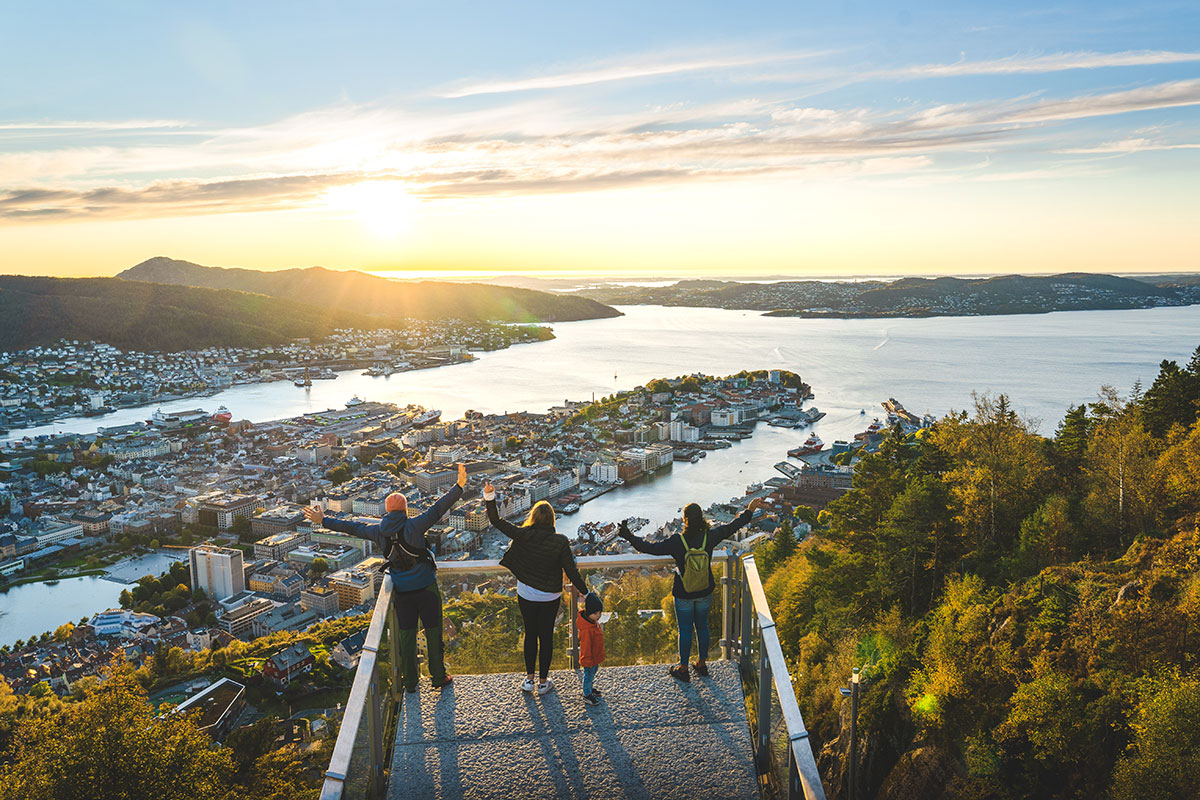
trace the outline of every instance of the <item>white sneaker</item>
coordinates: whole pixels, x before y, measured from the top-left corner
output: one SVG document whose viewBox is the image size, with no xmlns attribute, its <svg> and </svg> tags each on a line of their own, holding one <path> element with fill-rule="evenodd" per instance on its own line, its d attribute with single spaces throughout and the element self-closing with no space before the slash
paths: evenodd
<svg viewBox="0 0 1200 800">
<path fill-rule="evenodd" d="M 530 692 L 534 691 L 535 687 L 535 683 L 532 679 L 526 678 L 522 684 L 521 689 L 525 692 Z"/>
<path fill-rule="evenodd" d="M 548 677 L 544 683 L 540 683 L 537 688 L 538 695 L 544 695 L 551 691 L 554 687 L 553 679 Z"/>
</svg>

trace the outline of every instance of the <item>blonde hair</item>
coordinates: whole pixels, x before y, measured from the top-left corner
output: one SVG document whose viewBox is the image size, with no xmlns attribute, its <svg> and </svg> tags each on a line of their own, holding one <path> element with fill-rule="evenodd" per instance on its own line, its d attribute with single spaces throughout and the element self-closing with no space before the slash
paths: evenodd
<svg viewBox="0 0 1200 800">
<path fill-rule="evenodd" d="M 553 527 L 555 523 L 555 514 L 552 506 L 547 502 L 543 500 L 538 502 L 532 507 L 524 524 L 525 526 L 540 525 L 547 525 Z"/>
</svg>

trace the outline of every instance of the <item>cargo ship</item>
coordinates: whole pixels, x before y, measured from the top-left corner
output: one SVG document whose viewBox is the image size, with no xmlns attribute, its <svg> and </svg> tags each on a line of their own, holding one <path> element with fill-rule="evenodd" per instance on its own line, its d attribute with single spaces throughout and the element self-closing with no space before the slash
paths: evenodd
<svg viewBox="0 0 1200 800">
<path fill-rule="evenodd" d="M 792 449 L 787 452 L 789 456 L 796 457 L 813 454 L 821 451 L 824 447 L 824 442 L 815 434 L 811 434 L 801 446 Z"/>
</svg>

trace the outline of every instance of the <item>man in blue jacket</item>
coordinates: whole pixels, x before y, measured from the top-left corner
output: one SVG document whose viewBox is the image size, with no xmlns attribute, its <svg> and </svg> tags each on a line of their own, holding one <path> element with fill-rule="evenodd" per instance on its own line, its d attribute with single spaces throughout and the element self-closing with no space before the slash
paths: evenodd
<svg viewBox="0 0 1200 800">
<path fill-rule="evenodd" d="M 408 518 L 406 497 L 399 493 L 390 494 L 385 500 L 385 514 L 376 525 L 328 517 L 319 506 L 306 507 L 303 514 L 311 523 L 373 542 L 386 559 L 393 586 L 393 599 L 399 626 L 400 669 L 407 692 L 417 692 L 419 673 L 417 662 L 417 625 L 419 620 L 426 634 L 429 671 L 434 689 L 444 688 L 453 678 L 446 673 L 443 658 L 442 596 L 436 580 L 436 564 L 434 556 L 425 539 L 425 532 L 449 511 L 462 496 L 466 480 L 466 468 L 459 464 L 457 483 L 428 510 L 417 516 Z"/>
</svg>

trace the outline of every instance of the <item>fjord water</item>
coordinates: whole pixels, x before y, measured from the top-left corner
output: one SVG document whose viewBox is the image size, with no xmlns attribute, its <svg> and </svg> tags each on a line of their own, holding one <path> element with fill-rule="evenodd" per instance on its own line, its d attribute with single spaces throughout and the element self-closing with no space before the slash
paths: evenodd
<svg viewBox="0 0 1200 800">
<path fill-rule="evenodd" d="M 444 419 L 459 418 L 467 408 L 486 412 L 541 411 L 566 399 L 597 398 L 656 378 L 698 372 L 721 376 L 744 369 L 780 368 L 795 371 L 814 387 L 814 404 L 829 415 L 813 427 L 826 443 L 851 436 L 883 413 L 879 403 L 893 396 L 915 413 L 940 415 L 971 406 L 971 391 L 1009 394 L 1018 412 L 1036 419 L 1041 432 L 1051 434 L 1068 405 L 1091 401 L 1105 383 L 1127 392 L 1137 379 L 1149 386 L 1163 358 L 1186 361 L 1200 341 L 1200 307 L 1054 313 L 1041 315 L 870 320 L 772 318 L 748 311 L 637 306 L 624 308 L 621 318 L 554 324 L 556 340 L 479 354 L 477 362 L 375 378 L 354 371 L 304 390 L 285 382 L 239 386 L 213 396 L 163 404 L 163 410 L 228 407 L 236 419 L 262 421 L 341 406 L 352 397 L 440 408 Z M 746 485 L 776 475 L 773 465 L 808 434 L 759 424 L 753 438 L 711 453 L 696 464 L 682 463 L 639 484 L 606 494 L 560 522 L 559 529 L 570 536 L 580 523 L 642 516 L 656 525 L 676 516 L 681 505 L 694 501 L 706 505 L 742 494 Z M 65 420 L 37 430 L 13 432 L 9 438 L 54 431 L 87 431 L 148 418 L 156 406 L 119 411 L 106 417 Z M 40 632 L 82 615 L 54 613 L 54 603 L 39 597 Z M 18 638 L 5 630 L 5 612 L 29 586 L 0 595 L 0 643 Z M 54 589 L 69 591 L 66 580 Z"/>
</svg>

